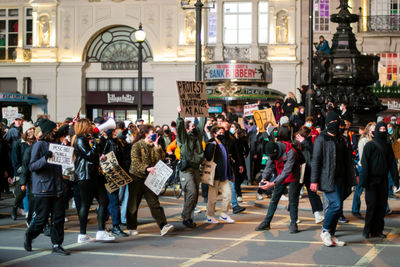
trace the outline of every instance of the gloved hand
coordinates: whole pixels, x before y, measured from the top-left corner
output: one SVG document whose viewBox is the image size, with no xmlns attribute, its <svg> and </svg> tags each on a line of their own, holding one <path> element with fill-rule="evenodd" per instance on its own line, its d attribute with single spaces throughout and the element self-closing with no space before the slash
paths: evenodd
<svg viewBox="0 0 400 267">
<path fill-rule="evenodd" d="M 53 152 L 51 151 L 47 151 L 46 150 L 45 155 L 46 160 L 52 157 L 53 156 Z"/>
</svg>

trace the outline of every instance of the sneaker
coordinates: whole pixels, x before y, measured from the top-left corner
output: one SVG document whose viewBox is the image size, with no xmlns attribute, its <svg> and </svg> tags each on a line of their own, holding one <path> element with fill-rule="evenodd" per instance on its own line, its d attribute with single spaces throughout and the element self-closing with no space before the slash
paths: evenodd
<svg viewBox="0 0 400 267">
<path fill-rule="evenodd" d="M 213 224 L 217 224 L 220 222 L 213 217 L 209 216 L 207 216 L 207 218 L 206 222 L 209 223 Z"/>
<path fill-rule="evenodd" d="M 130 236 L 135 236 L 139 234 L 137 230 L 128 230 L 129 237 Z"/>
<path fill-rule="evenodd" d="M 324 215 L 321 215 L 323 214 L 319 211 L 317 211 L 314 213 L 315 219 L 315 223 L 318 224 L 324 221 Z"/>
<path fill-rule="evenodd" d="M 284 195 L 282 195 L 280 199 L 280 200 L 287 201 L 288 201 L 288 197 L 287 197 Z"/>
<path fill-rule="evenodd" d="M 127 237 L 128 235 L 128 234 L 121 230 L 119 226 L 120 225 L 115 225 L 114 227 L 113 225 L 112 231 L 111 231 L 114 236 L 121 237 Z"/>
<path fill-rule="evenodd" d="M 60 255 L 66 256 L 70 255 L 70 252 L 69 252 L 63 249 L 65 248 L 61 247 L 63 246 L 57 245 L 53 247 L 52 252 L 52 253 Z"/>
<path fill-rule="evenodd" d="M 400 187 L 393 186 L 393 192 L 396 193 L 400 192 Z"/>
<path fill-rule="evenodd" d="M 340 223 L 347 223 L 350 221 L 347 219 L 343 216 L 341 216 L 338 221 Z"/>
<path fill-rule="evenodd" d="M 189 220 L 183 220 L 182 223 L 183 225 L 189 228 L 194 228 L 196 227 L 196 223 L 194 223 L 192 219 L 187 219 Z"/>
<path fill-rule="evenodd" d="M 259 200 L 263 200 L 263 195 L 258 193 L 257 194 L 256 199 Z"/>
<path fill-rule="evenodd" d="M 67 217 L 65 217 L 65 222 L 68 222 L 69 221 Z"/>
<path fill-rule="evenodd" d="M 230 216 L 223 213 L 221 213 L 221 216 L 219 218 L 220 221 L 227 223 L 232 223 L 236 222 L 234 220 L 230 218 Z"/>
<path fill-rule="evenodd" d="M 333 246 L 333 241 L 332 241 L 330 233 L 326 231 L 322 231 L 320 235 L 321 238 L 325 246 L 329 247 Z"/>
<path fill-rule="evenodd" d="M 202 213 L 200 212 L 202 211 L 196 208 L 194 210 L 194 214 Z"/>
<path fill-rule="evenodd" d="M 104 231 L 97 231 L 96 236 L 96 240 L 99 241 L 111 241 L 115 240 L 115 237 L 109 234 L 108 232 Z"/>
<path fill-rule="evenodd" d="M 301 223 L 301 220 L 299 219 L 298 218 L 296 222 L 297 224 Z"/>
<path fill-rule="evenodd" d="M 95 240 L 93 238 L 86 234 L 78 234 L 77 244 L 78 242 L 78 244 L 82 244 L 92 242 Z"/>
<path fill-rule="evenodd" d="M 18 209 L 18 213 L 23 216 L 27 216 L 27 212 L 23 209 Z"/>
<path fill-rule="evenodd" d="M 169 233 L 173 231 L 174 230 L 174 226 L 170 224 L 166 224 L 161 230 L 161 236 L 164 236 Z"/>
<path fill-rule="evenodd" d="M 342 247 L 346 245 L 346 242 L 342 241 L 340 241 L 336 238 L 338 237 L 332 236 L 331 235 L 331 239 L 334 246 Z"/>
<path fill-rule="evenodd" d="M 238 202 L 242 203 L 243 201 L 242 196 L 238 196 L 237 199 Z"/>
<path fill-rule="evenodd" d="M 238 206 L 234 206 L 236 207 L 233 207 L 233 213 L 236 214 L 244 211 L 247 209 L 244 207 Z"/>
<path fill-rule="evenodd" d="M 260 225 L 255 228 L 255 231 L 259 231 L 270 230 L 270 223 L 262 222 Z"/>
</svg>

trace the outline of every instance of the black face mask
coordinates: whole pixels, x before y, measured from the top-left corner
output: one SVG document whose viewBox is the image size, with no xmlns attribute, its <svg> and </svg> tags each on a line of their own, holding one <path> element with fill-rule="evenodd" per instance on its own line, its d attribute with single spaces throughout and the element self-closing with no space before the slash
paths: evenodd
<svg viewBox="0 0 400 267">
<path fill-rule="evenodd" d="M 329 123 L 327 126 L 327 131 L 332 134 L 337 134 L 339 130 L 339 123 L 337 122 L 332 122 L 333 123 Z"/>
<path fill-rule="evenodd" d="M 249 125 L 252 126 L 255 124 L 252 122 L 250 122 Z"/>
<path fill-rule="evenodd" d="M 223 135 L 217 135 L 217 139 L 221 142 L 223 142 L 225 140 L 225 136 Z"/>
<path fill-rule="evenodd" d="M 168 129 L 167 129 L 163 132 L 168 135 L 170 134 L 170 130 Z"/>
<path fill-rule="evenodd" d="M 383 132 L 379 131 L 377 137 L 378 139 L 382 141 L 386 141 L 387 137 L 387 132 Z"/>
<path fill-rule="evenodd" d="M 207 128 L 210 132 L 213 126 L 207 126 Z"/>
<path fill-rule="evenodd" d="M 276 160 L 278 156 L 278 153 L 274 153 L 272 154 L 268 157 L 272 160 Z"/>
<path fill-rule="evenodd" d="M 191 132 L 192 135 L 195 135 L 197 133 L 197 129 L 195 127 Z"/>
</svg>

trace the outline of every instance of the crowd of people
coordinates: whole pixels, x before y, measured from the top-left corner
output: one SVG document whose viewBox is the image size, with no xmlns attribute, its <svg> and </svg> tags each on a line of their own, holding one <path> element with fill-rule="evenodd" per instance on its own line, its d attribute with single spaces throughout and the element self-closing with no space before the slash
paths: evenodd
<svg viewBox="0 0 400 267">
<path fill-rule="evenodd" d="M 241 187 L 246 180 L 248 184 L 257 185 L 256 200 L 271 198 L 265 218 L 257 227 L 256 231 L 268 231 L 279 201 L 288 197 L 290 217 L 289 231 L 296 234 L 299 230 L 298 209 L 300 198 L 306 188 L 316 225 L 322 223 L 321 238 L 325 246 L 344 246 L 345 242 L 339 241 L 335 235 L 337 224 L 349 222 L 343 213 L 343 201 L 354 191 L 352 210 L 354 216 L 365 219 L 360 212 L 360 197 L 364 189 L 366 206 L 365 225 L 362 235 L 366 238 L 378 237 L 384 238 L 384 216 L 391 213 L 388 203 L 388 197 L 396 198 L 395 194 L 399 191 L 400 129 L 395 116 L 386 124 L 381 117 L 354 132 L 351 126 L 351 116 L 344 102 L 337 108 L 330 102 L 314 116 L 305 116 L 304 107 L 298 104 L 294 95 L 290 94 L 284 102 L 277 100 L 272 106 L 259 104 L 258 109 L 272 108 L 275 120 L 258 127 L 254 117 L 242 117 L 233 111 L 206 118 L 186 120 L 180 116 L 181 108 L 177 108 L 178 113 L 177 120 L 161 126 L 145 125 L 143 120 L 117 122 L 115 127 L 99 131 L 107 118 L 99 117 L 92 122 L 87 119 L 69 118 L 59 124 L 45 118 L 40 118 L 34 123 L 24 120 L 20 115 L 14 119 L 9 127 L 3 118 L 0 136 L 0 192 L 7 192 L 13 184 L 15 198 L 10 217 L 15 221 L 19 213 L 26 211 L 27 230 L 25 234 L 24 249 L 32 251 L 32 241 L 43 232 L 51 238 L 54 253 L 70 255 L 63 247 L 65 215 L 71 201 L 77 212 L 80 226 L 77 242 L 106 241 L 138 234 L 138 212 L 141 200 L 145 198 L 152 215 L 159 227 L 162 237 L 174 230 L 174 226 L 169 224 L 157 195 L 144 184 L 149 173 L 154 174 L 156 162 L 167 158 L 177 161 L 176 169 L 184 195 L 184 204 L 181 213 L 183 226 L 194 229 L 196 225 L 194 214 L 200 194 L 207 205 L 206 224 L 235 223 L 229 212 L 236 214 L 245 211 Z M 106 190 L 106 178 L 99 165 L 111 150 L 115 154 L 119 164 L 133 178 L 132 182 L 111 193 Z M 72 146 L 74 150 L 74 169 L 47 162 L 54 154 L 48 149 L 51 143 Z M 94 238 L 86 233 L 89 213 L 94 197 L 97 201 L 97 215 L 98 229 Z M 213 185 L 201 182 L 203 161 L 216 163 Z M 219 191 L 222 195 L 221 212 L 215 217 Z M 105 224 L 111 217 L 112 231 L 107 231 Z M 120 228 L 126 226 L 126 231 Z"/>
</svg>

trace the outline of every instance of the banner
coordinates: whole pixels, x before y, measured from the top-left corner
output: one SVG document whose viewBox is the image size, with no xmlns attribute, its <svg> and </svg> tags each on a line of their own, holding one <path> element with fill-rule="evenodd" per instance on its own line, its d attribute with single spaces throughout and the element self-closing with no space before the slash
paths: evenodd
<svg viewBox="0 0 400 267">
<path fill-rule="evenodd" d="M 229 62 L 211 63 L 204 63 L 204 80 L 208 81 L 223 80 L 242 80 L 247 81 L 272 82 L 272 69 L 268 63 L 262 62 L 250 62 L 252 63 L 245 62 L 227 61 Z"/>
<path fill-rule="evenodd" d="M 150 173 L 146 179 L 145 181 L 145 185 L 157 195 L 159 195 L 165 184 L 173 172 L 173 170 L 167 166 L 164 162 L 160 160 L 155 166 L 155 173 L 154 175 Z"/>
<path fill-rule="evenodd" d="M 268 109 L 253 111 L 253 113 L 257 126 L 258 127 L 260 132 L 264 132 L 264 126 L 266 122 L 272 122 L 274 126 L 276 123 L 275 118 L 273 113 L 272 108 L 270 108 Z"/>
<path fill-rule="evenodd" d="M 18 113 L 18 107 L 13 107 L 9 106 L 7 107 L 3 107 L 2 110 L 2 118 L 6 118 L 8 121 L 8 126 L 10 125 L 13 120 L 17 117 Z"/>
<path fill-rule="evenodd" d="M 182 81 L 177 81 L 178 88 L 178 92 L 180 100 L 180 105 L 182 110 L 181 115 L 183 118 L 188 117 L 208 117 L 207 100 L 206 84 L 204 82 Z"/>
<path fill-rule="evenodd" d="M 118 163 L 118 161 L 113 151 L 111 151 L 111 152 L 105 155 L 106 156 L 106 160 L 104 161 L 100 160 L 100 166 L 102 170 L 103 171 L 107 182 L 105 185 L 107 191 L 111 193 L 128 184 L 133 181 L 129 174 L 126 173 Z"/>
<path fill-rule="evenodd" d="M 253 115 L 253 111 L 256 110 L 258 110 L 258 104 L 251 104 L 247 105 L 244 105 L 244 112 L 243 117 L 248 117 Z"/>
<path fill-rule="evenodd" d="M 73 158 L 74 148 L 70 146 L 67 146 L 55 144 L 50 143 L 49 148 L 49 152 L 50 150 L 53 154 L 52 158 L 50 158 L 46 161 L 49 163 L 63 166 L 65 168 L 72 168 L 74 167 Z"/>
</svg>

